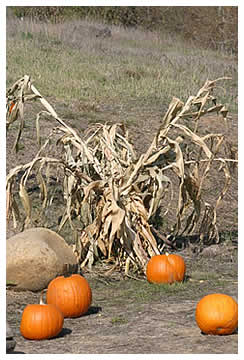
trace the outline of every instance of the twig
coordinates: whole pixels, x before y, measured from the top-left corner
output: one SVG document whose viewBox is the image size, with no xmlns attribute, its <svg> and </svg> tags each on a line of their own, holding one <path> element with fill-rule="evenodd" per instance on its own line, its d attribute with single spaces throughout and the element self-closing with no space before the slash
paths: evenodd
<svg viewBox="0 0 244 360">
<path fill-rule="evenodd" d="M 131 278 L 135 280 L 145 282 L 145 280 L 144 279 L 140 279 L 131 275 L 127 274 L 125 274 L 126 277 Z"/>
<path fill-rule="evenodd" d="M 178 248 L 169 240 L 168 240 L 166 236 L 162 234 L 157 230 L 153 227 L 151 227 L 151 229 L 163 242 L 171 247 L 176 250 Z"/>
</svg>

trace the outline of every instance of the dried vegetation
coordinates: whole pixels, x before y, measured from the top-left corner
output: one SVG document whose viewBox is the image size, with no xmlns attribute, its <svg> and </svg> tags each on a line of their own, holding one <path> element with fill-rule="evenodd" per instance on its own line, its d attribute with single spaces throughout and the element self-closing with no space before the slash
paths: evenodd
<svg viewBox="0 0 244 360">
<path fill-rule="evenodd" d="M 35 222 L 31 198 L 28 192 L 29 182 L 34 180 L 39 189 L 40 203 L 38 217 L 41 218 L 47 209 L 52 206 L 54 195 L 50 182 L 61 183 L 65 205 L 65 210 L 59 224 L 59 232 L 67 222 L 74 233 L 74 248 L 81 268 L 85 266 L 91 267 L 98 258 L 124 270 L 127 275 L 130 270 L 144 272 L 150 257 L 163 251 L 165 247 L 174 246 L 174 239 L 181 235 L 198 233 L 201 242 L 213 243 L 219 241 L 216 219 L 218 206 L 229 188 L 233 169 L 238 161 L 231 152 L 223 134 L 208 133 L 203 136 L 199 134 L 198 127 L 201 118 L 210 113 L 217 113 L 220 121 L 225 121 L 228 127 L 228 112 L 225 106 L 218 103 L 215 93 L 217 83 L 221 82 L 223 78 L 212 81 L 207 80 L 195 96 L 190 96 L 186 102 L 173 98 L 156 134 L 149 148 L 138 157 L 129 139 L 129 133 L 124 124 L 95 124 L 82 135 L 59 118 L 53 108 L 41 95 L 32 83 L 30 77 L 26 75 L 7 90 L 7 130 L 16 120 L 20 124 L 13 149 L 18 150 L 24 123 L 24 110 L 26 103 L 36 100 L 40 101 L 45 109 L 36 115 L 36 130 L 39 150 L 31 162 L 14 168 L 7 174 L 7 221 L 13 221 L 15 228 L 19 224 L 22 229 L 34 226 Z M 203 192 L 204 182 L 211 180 L 211 168 L 217 168 L 221 180 L 216 188 L 216 197 L 213 203 L 206 202 Z M 175 200 L 176 211 L 175 222 L 167 234 L 156 228 L 159 214 L 164 221 Z M 39 121 L 46 117 L 53 119 L 55 124 L 49 136 L 43 141 L 40 136 Z M 58 148 L 58 157 L 51 156 L 53 147 Z"/>
</svg>

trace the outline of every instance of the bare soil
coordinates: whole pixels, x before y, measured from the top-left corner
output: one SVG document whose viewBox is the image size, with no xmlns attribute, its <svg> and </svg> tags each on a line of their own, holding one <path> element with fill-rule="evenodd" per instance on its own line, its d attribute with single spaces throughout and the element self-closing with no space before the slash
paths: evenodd
<svg viewBox="0 0 244 360">
<path fill-rule="evenodd" d="M 195 321 L 195 311 L 197 303 L 204 295 L 211 293 L 226 293 L 237 300 L 237 248 L 231 244 L 223 244 L 217 246 L 213 245 L 196 257 L 187 249 L 181 252 L 186 262 L 187 269 L 186 280 L 183 284 L 163 285 L 157 285 L 149 284 L 143 276 L 136 279 L 126 278 L 121 274 L 115 272 L 111 275 L 105 276 L 105 269 L 103 264 L 97 265 L 93 272 L 83 274 L 88 280 L 92 289 L 93 297 L 92 304 L 87 314 L 75 319 L 65 319 L 63 329 L 59 336 L 50 340 L 34 341 L 24 339 L 21 335 L 19 329 L 22 312 L 27 304 L 38 303 L 41 293 L 23 292 L 17 292 L 12 289 L 7 289 L 7 318 L 13 330 L 17 344 L 14 353 L 39 354 L 49 353 L 54 354 L 62 353 L 83 354 L 145 354 L 164 353 L 201 354 L 234 354 L 238 352 L 238 333 L 226 336 L 214 336 L 202 334 Z"/>
</svg>

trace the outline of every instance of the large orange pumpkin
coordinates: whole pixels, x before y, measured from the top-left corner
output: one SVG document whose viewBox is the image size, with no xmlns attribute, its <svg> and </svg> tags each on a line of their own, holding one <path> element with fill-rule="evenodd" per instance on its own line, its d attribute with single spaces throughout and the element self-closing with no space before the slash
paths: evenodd
<svg viewBox="0 0 244 360">
<path fill-rule="evenodd" d="M 64 317 L 61 311 L 55 305 L 49 304 L 44 304 L 41 293 L 40 304 L 31 304 L 26 306 L 24 310 L 22 315 L 20 327 L 20 331 L 23 337 L 27 339 L 35 340 L 39 340 L 48 339 L 57 336 L 63 328 Z"/>
<path fill-rule="evenodd" d="M 227 334 L 232 334 L 236 329 L 238 325 L 238 305 L 236 301 L 230 296 L 223 294 L 209 294 L 204 297 L 198 302 L 195 315 L 196 321 L 199 327 L 203 333 L 208 334 L 218 335 Z"/>
<path fill-rule="evenodd" d="M 63 276 L 60 276 L 54 279 L 49 283 L 47 291 L 47 304 L 53 304 L 59 307 L 65 317 L 78 317 L 87 312 L 90 305 L 92 301 L 92 292 L 88 282 L 84 277 L 78 274 L 73 274 L 67 277 Z"/>
<path fill-rule="evenodd" d="M 147 280 L 151 283 L 167 283 L 180 282 L 184 280 L 186 268 L 184 260 L 180 255 L 165 253 L 167 254 L 153 256 L 149 261 L 147 265 L 146 272 Z"/>
</svg>

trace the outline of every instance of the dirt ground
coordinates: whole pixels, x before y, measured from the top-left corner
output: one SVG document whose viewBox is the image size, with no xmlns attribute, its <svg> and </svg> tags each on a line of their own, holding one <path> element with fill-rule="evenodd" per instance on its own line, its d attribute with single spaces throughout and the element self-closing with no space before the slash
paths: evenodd
<svg viewBox="0 0 244 360">
<path fill-rule="evenodd" d="M 204 295 L 211 293 L 226 293 L 237 300 L 237 250 L 236 243 L 219 244 L 204 249 L 202 253 L 196 256 L 191 253 L 188 248 L 181 252 L 187 265 L 186 280 L 183 284 L 163 285 L 157 285 L 149 284 L 145 278 L 126 278 L 117 272 L 105 277 L 102 264 L 98 265 L 92 273 L 83 273 L 89 282 L 92 289 L 93 299 L 92 304 L 87 314 L 75 319 L 65 319 L 63 329 L 59 336 L 50 340 L 36 341 L 27 340 L 22 337 L 19 330 L 20 323 L 23 310 L 27 304 L 38 303 L 40 293 L 24 292 L 17 292 L 12 289 L 7 289 L 7 318 L 13 330 L 17 344 L 14 353 L 37 354 L 65 354 L 69 353 L 76 354 L 174 354 L 178 353 L 187 354 L 234 354 L 238 352 L 238 337 L 237 332 L 227 336 L 212 336 L 202 334 L 195 321 L 195 311 L 197 303 Z"/>
</svg>

